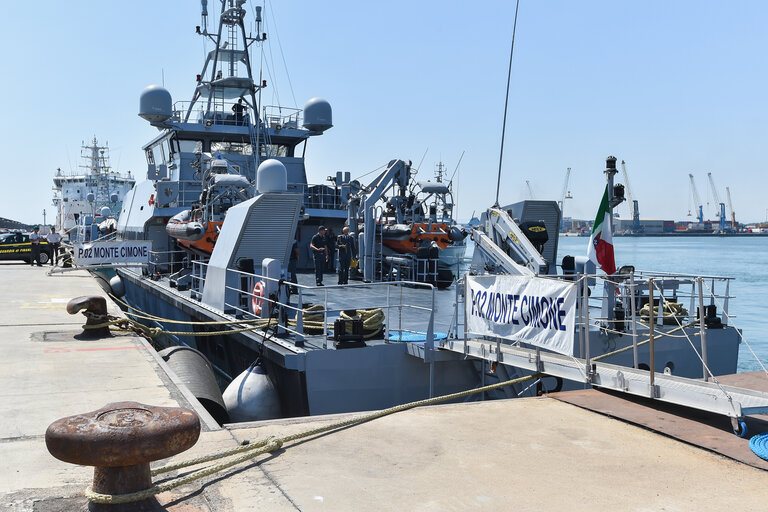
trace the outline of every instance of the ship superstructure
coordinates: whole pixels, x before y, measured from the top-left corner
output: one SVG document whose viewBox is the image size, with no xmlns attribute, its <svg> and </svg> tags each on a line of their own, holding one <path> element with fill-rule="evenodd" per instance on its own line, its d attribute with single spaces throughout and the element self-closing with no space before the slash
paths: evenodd
<svg viewBox="0 0 768 512">
<path fill-rule="evenodd" d="M 164 231 L 168 220 L 187 211 L 204 209 L 208 192 L 205 169 L 210 161 L 226 162 L 231 180 L 238 176 L 254 185 L 259 164 L 270 158 L 280 161 L 286 167 L 288 192 L 303 196 L 303 214 L 298 236 L 301 253 L 300 263 L 310 264 L 309 240 L 319 224 L 342 225 L 346 217 L 346 201 L 341 174 L 331 186 L 308 184 L 304 160 L 307 141 L 332 127 L 332 112 L 329 102 L 318 98 L 310 99 L 303 109 L 262 104 L 262 92 L 269 87 L 266 80 L 256 79 L 251 67 L 252 53 L 260 52 L 267 36 L 262 30 L 261 6 L 254 6 L 257 36 L 246 35 L 244 21 L 247 11 L 243 1 L 222 0 L 217 30 L 209 32 L 207 2 L 203 2 L 201 26 L 197 26 L 197 33 L 214 44 L 196 78 L 192 99 L 173 103 L 169 91 L 159 86 L 148 86 L 141 95 L 139 115 L 161 132 L 143 147 L 147 162 L 146 179 L 137 184 L 123 210 L 117 231 L 125 238 L 152 240 L 156 252 L 170 253 L 174 248 L 174 238 Z M 226 212 L 219 209 L 219 221 Z"/>
<path fill-rule="evenodd" d="M 100 145 L 95 136 L 88 146 L 84 141 L 81 147 L 81 156 L 84 163 L 78 167 L 83 171 L 66 174 L 59 168 L 54 178 L 54 190 L 53 205 L 57 208 L 56 229 L 66 237 L 74 237 L 74 229 L 89 216 L 91 217 L 90 225 L 102 215 L 102 208 L 107 207 L 113 215 L 117 216 L 122 209 L 122 200 L 133 186 L 135 181 L 130 171 L 125 174 L 113 170 L 110 165 L 108 144 Z"/>
</svg>

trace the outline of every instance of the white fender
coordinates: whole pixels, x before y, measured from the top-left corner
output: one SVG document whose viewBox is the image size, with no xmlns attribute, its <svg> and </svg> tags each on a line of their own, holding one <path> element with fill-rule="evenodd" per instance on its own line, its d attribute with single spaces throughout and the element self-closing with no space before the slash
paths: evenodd
<svg viewBox="0 0 768 512">
<path fill-rule="evenodd" d="M 235 378 L 227 387 L 223 394 L 223 400 L 231 421 L 240 422 L 273 419 L 281 417 L 281 412 L 278 394 L 262 365 L 258 364 L 250 367 Z"/>
</svg>

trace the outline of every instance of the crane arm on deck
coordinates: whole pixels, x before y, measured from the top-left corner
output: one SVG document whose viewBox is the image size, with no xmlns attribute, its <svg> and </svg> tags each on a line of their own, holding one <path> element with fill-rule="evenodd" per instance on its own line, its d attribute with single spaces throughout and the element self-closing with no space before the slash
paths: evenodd
<svg viewBox="0 0 768 512">
<path fill-rule="evenodd" d="M 548 263 L 536 249 L 522 230 L 506 211 L 497 207 L 487 209 L 487 235 L 491 242 L 505 253 L 517 264 L 525 267 L 535 274 L 546 274 L 549 267 Z"/>
</svg>

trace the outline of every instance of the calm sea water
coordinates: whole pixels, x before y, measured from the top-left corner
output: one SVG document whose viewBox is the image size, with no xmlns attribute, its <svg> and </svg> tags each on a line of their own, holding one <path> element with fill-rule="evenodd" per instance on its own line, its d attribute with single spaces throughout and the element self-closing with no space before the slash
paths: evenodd
<svg viewBox="0 0 768 512">
<path fill-rule="evenodd" d="M 729 313 L 735 326 L 743 330 L 743 335 L 764 365 L 768 366 L 768 330 L 765 326 L 768 315 L 768 300 L 762 295 L 768 291 L 768 237 L 614 237 L 614 248 L 617 267 L 624 265 L 633 265 L 636 269 L 690 274 L 732 277 L 730 295 L 734 297 L 729 304 Z M 577 255 L 586 254 L 589 239 L 585 237 L 559 237 L 558 263 L 565 254 Z M 751 371 L 761 369 L 746 346 L 742 343 L 739 358 L 739 371 Z"/>
</svg>

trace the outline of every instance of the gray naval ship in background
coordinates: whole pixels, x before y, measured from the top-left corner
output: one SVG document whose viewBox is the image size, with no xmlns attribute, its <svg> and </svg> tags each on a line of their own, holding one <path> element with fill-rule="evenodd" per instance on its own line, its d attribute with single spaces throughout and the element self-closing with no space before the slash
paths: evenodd
<svg viewBox="0 0 768 512">
<path fill-rule="evenodd" d="M 561 213 L 555 201 L 531 201 L 489 208 L 471 234 L 476 246 L 470 273 L 441 292 L 428 280 L 382 270 L 385 257 L 376 223 L 385 209 L 395 218 L 402 205 L 409 206 L 406 193 L 410 164 L 394 159 L 370 187 L 354 186 L 347 175 L 338 174 L 330 185 L 309 185 L 303 160 L 309 138 L 321 135 L 332 126 L 330 104 L 315 97 L 301 111 L 261 105 L 258 98 L 266 83 L 253 81 L 249 48 L 264 44 L 259 6 L 255 10 L 258 37 L 246 36 L 244 1 L 222 0 L 217 32 L 209 32 L 206 1 L 198 33 L 215 43 L 196 82 L 192 101 L 173 104 L 168 90 L 153 85 L 141 94 L 139 115 L 161 131 L 145 146 L 148 174 L 125 198 L 118 226 L 118 239 L 152 241 L 149 266 L 96 271 L 129 313 L 144 323 L 164 331 L 152 341 L 170 359 L 175 357 L 192 390 L 220 422 L 369 410 L 466 389 L 544 369 L 550 376 L 525 389 L 515 386 L 479 395 L 479 399 L 536 394 L 536 390 L 599 385 L 632 392 L 638 386 L 660 398 L 667 393 L 666 383 L 682 377 L 697 378 L 736 372 L 740 334 L 728 321 L 728 278 L 707 277 L 707 294 L 701 297 L 698 277 L 638 272 L 628 267 L 609 279 L 598 275 L 587 258 L 565 257 L 559 266 L 556 261 Z M 474 312 L 473 280 L 511 277 L 527 282 L 553 282 L 574 289 L 573 351 L 564 355 L 535 346 L 524 339 L 505 339 L 468 329 L 467 316 Z M 363 282 L 322 288 L 288 282 L 287 267 L 295 238 L 303 248 L 319 224 L 341 227 L 345 220 L 359 235 Z M 612 208 L 622 200 L 621 188 L 613 186 L 610 172 Z M 547 307 L 534 312 L 543 325 Z M 699 321 L 700 303 L 708 313 Z"/>
</svg>

